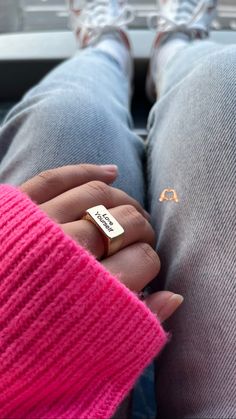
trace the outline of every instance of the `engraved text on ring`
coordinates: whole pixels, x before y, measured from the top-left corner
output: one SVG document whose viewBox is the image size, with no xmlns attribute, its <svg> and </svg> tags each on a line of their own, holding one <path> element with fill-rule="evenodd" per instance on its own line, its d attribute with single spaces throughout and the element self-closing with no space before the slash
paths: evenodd
<svg viewBox="0 0 236 419">
<path fill-rule="evenodd" d="M 95 214 L 95 218 L 96 216 L 99 221 L 100 219 L 100 221 L 109 232 L 113 232 L 114 231 L 113 227 L 112 229 L 113 223 L 109 218 L 107 214 L 105 214 L 101 215 L 98 211 Z"/>
</svg>

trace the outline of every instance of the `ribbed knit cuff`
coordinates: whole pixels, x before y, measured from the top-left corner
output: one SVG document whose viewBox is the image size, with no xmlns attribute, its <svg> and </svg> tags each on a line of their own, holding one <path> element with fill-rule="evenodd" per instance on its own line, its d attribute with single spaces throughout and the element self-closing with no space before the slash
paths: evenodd
<svg viewBox="0 0 236 419">
<path fill-rule="evenodd" d="M 0 185 L 0 419 L 50 419 L 102 419 L 109 418 L 130 389 L 142 371 L 162 348 L 166 341 L 166 336 L 158 320 L 138 298 L 109 273 L 91 255 L 63 233 L 59 226 L 49 219 L 34 203 L 15 188 L 5 185 Z"/>
</svg>

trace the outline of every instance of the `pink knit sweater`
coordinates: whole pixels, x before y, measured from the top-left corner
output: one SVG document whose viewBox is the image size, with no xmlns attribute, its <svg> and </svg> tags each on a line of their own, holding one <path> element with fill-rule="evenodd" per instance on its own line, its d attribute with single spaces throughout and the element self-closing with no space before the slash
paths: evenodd
<svg viewBox="0 0 236 419">
<path fill-rule="evenodd" d="M 166 336 L 158 320 L 139 299 L 101 266 L 91 255 L 63 233 L 59 226 L 50 220 L 34 203 L 15 188 L 3 184 L 0 188 L 0 419 L 102 419 L 109 418 L 131 388 L 142 371 L 162 348 L 166 341 Z"/>
</svg>

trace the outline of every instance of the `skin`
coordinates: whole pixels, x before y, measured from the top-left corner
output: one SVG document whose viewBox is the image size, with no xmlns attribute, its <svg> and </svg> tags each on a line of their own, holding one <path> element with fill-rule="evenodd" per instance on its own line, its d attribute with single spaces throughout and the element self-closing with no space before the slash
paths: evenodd
<svg viewBox="0 0 236 419">
<path fill-rule="evenodd" d="M 155 234 L 149 221 L 149 215 L 140 205 L 137 201 L 122 191 L 111 186 L 118 174 L 117 166 L 112 165 L 102 166 L 83 164 L 80 165 L 67 166 L 43 172 L 29 180 L 20 187 L 21 191 L 28 195 L 48 216 L 61 226 L 64 232 L 94 255 L 106 269 L 116 276 L 126 287 L 135 292 L 140 292 L 158 275 L 160 268 L 160 260 L 154 249 L 155 241 Z M 123 227 L 125 231 L 125 235 L 121 249 L 112 256 L 104 258 L 104 243 L 102 235 L 94 225 L 89 221 L 81 219 L 86 209 L 101 204 L 105 206 Z M 147 305 L 158 317 L 161 323 L 170 317 L 183 302 L 183 297 L 168 291 L 160 291 L 149 296 L 144 300 Z M 130 270 L 130 260 L 132 260 L 132 270 Z"/>
</svg>

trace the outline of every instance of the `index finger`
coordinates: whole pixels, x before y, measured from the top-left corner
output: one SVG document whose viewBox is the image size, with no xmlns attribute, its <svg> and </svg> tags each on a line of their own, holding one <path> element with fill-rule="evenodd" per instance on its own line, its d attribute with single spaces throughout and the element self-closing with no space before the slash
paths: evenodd
<svg viewBox="0 0 236 419">
<path fill-rule="evenodd" d="M 109 184 L 113 182 L 117 176 L 118 172 L 117 166 L 113 165 L 104 165 L 81 164 L 77 165 L 71 165 L 48 170 L 40 173 L 20 186 L 20 190 L 28 195 L 32 200 L 38 204 L 44 203 L 71 189 L 93 180 L 99 180 Z"/>
<path fill-rule="evenodd" d="M 41 209 L 51 218 L 62 224 L 69 223 L 81 219 L 87 209 L 103 204 L 107 209 L 114 208 L 121 205 L 130 205 L 136 208 L 147 220 L 149 217 L 146 212 L 139 203 L 125 192 L 117 188 L 108 185 L 103 182 L 97 181 L 92 181 L 70 190 L 51 200 L 41 205 Z"/>
</svg>

